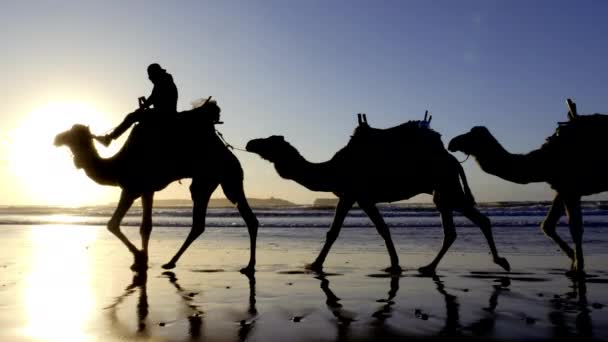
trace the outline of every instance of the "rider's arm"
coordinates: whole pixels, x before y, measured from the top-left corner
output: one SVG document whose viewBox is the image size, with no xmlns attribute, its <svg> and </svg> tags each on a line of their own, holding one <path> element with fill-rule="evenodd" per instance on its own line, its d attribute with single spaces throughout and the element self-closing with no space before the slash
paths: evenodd
<svg viewBox="0 0 608 342">
<path fill-rule="evenodd" d="M 153 104 L 156 102 L 156 98 L 158 97 L 158 91 L 156 86 L 155 86 L 152 91 L 152 92 L 148 98 L 144 101 L 142 106 L 140 107 L 143 109 L 147 109 Z"/>
</svg>

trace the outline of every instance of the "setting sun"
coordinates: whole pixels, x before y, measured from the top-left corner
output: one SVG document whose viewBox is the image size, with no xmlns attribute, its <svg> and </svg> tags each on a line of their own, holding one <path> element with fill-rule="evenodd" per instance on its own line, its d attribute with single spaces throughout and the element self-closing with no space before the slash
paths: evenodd
<svg viewBox="0 0 608 342">
<path fill-rule="evenodd" d="M 67 149 L 56 148 L 52 143 L 55 135 L 77 123 L 90 125 L 93 130 L 110 128 L 110 122 L 105 116 L 90 105 L 76 102 L 50 103 L 29 113 L 17 128 L 9 134 L 9 163 L 11 172 L 16 176 L 15 180 L 24 191 L 25 198 L 31 203 L 63 205 L 79 205 L 99 202 L 110 189 L 100 186 L 92 181 L 80 170 L 76 169 Z"/>
</svg>

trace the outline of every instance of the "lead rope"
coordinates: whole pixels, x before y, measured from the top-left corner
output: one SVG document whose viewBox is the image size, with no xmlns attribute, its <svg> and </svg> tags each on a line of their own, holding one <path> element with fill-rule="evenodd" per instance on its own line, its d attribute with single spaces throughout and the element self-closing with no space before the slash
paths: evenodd
<svg viewBox="0 0 608 342">
<path fill-rule="evenodd" d="M 470 156 L 470 154 L 467 154 L 466 158 L 463 160 L 458 162 L 461 164 L 465 163 L 469 158 Z"/>
<path fill-rule="evenodd" d="M 216 129 L 215 130 L 215 131 L 218 136 L 227 148 L 231 149 L 232 150 L 236 150 L 250 153 L 250 152 L 244 149 L 235 147 L 226 141 L 226 140 L 220 132 Z"/>
</svg>

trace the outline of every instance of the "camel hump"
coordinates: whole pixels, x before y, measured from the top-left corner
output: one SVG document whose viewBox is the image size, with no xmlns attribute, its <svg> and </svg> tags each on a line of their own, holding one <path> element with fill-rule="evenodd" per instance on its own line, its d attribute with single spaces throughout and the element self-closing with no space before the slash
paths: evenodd
<svg viewBox="0 0 608 342">
<path fill-rule="evenodd" d="M 213 100 L 212 101 L 210 97 L 206 99 L 200 99 L 192 103 L 193 108 L 189 110 L 180 112 L 178 115 L 178 117 L 188 121 L 192 122 L 192 124 L 221 124 L 223 123 L 220 119 L 221 108 L 218 106 L 217 102 Z"/>
<path fill-rule="evenodd" d="M 358 126 L 355 130 L 347 146 L 353 147 L 362 144 L 371 145 L 376 147 L 395 145 L 399 146 L 410 145 L 412 148 L 421 147 L 427 148 L 431 146 L 439 147 L 442 151 L 444 148 L 440 134 L 429 127 L 423 124 L 423 121 L 416 120 L 407 122 L 396 126 L 384 129 L 379 129 L 366 126 Z"/>
<path fill-rule="evenodd" d="M 572 119 L 566 122 L 559 122 L 556 131 L 552 136 L 548 137 L 546 142 L 543 146 L 544 148 L 567 147 L 581 149 L 587 148 L 591 149 L 599 147 L 593 145 L 602 143 L 602 146 L 606 146 L 608 139 L 608 115 L 602 114 L 593 114 L 591 115 L 578 115 Z"/>
</svg>

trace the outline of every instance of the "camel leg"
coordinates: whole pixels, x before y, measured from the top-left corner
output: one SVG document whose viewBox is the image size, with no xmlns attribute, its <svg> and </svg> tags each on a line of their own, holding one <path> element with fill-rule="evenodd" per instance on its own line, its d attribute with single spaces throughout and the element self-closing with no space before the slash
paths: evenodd
<svg viewBox="0 0 608 342">
<path fill-rule="evenodd" d="M 239 271 L 245 274 L 255 272 L 256 256 L 256 245 L 257 235 L 259 223 L 256 217 L 245 198 L 243 194 L 242 199 L 237 202 L 237 207 L 247 226 L 250 239 L 250 257 L 248 265 Z"/>
<path fill-rule="evenodd" d="M 399 265 L 399 261 L 398 256 L 391 237 L 389 228 L 383 219 L 379 211 L 375 205 L 371 204 L 362 204 L 360 201 L 359 204 L 363 210 L 368 216 L 376 227 L 377 231 L 384 240 L 390 257 L 391 266 L 385 270 L 388 272 L 395 273 L 400 273 L 402 270 Z"/>
<path fill-rule="evenodd" d="M 453 214 L 451 209 L 440 209 L 440 213 L 442 222 L 442 226 L 444 231 L 444 237 L 443 241 L 442 246 L 439 252 L 432 262 L 428 265 L 418 269 L 420 273 L 425 274 L 434 274 L 437 266 L 446 252 L 456 239 L 457 235 L 454 224 L 453 219 Z"/>
<path fill-rule="evenodd" d="M 222 180 L 221 185 L 225 195 L 231 202 L 236 203 L 237 208 L 247 226 L 250 239 L 250 257 L 248 265 L 240 270 L 241 273 L 246 274 L 251 274 L 255 272 L 256 256 L 256 244 L 259 222 L 248 204 L 243 187 L 243 180 L 242 173 L 239 172 Z"/>
<path fill-rule="evenodd" d="M 583 226 L 581 205 L 580 202 L 580 197 L 573 197 L 571 198 L 565 198 L 564 201 L 569 221 L 570 232 L 575 246 L 574 259 L 570 273 L 577 275 L 584 275 L 584 259 L 582 247 Z"/>
<path fill-rule="evenodd" d="M 494 239 L 490 220 L 484 215 L 480 212 L 475 207 L 471 207 L 462 211 L 463 215 L 480 228 L 483 234 L 486 239 L 491 251 L 493 257 L 493 261 L 507 271 L 510 271 L 510 266 L 506 258 L 500 257 L 498 253 L 496 248 Z"/>
<path fill-rule="evenodd" d="M 558 222 L 561 217 L 565 212 L 565 205 L 563 200 L 558 193 L 554 199 L 551 207 L 546 217 L 541 224 L 541 228 L 546 236 L 552 239 L 566 254 L 574 264 L 575 259 L 575 255 L 573 249 L 569 247 L 567 243 L 558 235 L 556 231 L 556 227 Z"/>
<path fill-rule="evenodd" d="M 142 244 L 143 261 L 147 265 L 148 257 L 148 249 L 149 241 L 153 225 L 152 224 L 152 216 L 153 200 L 154 192 L 144 193 L 141 198 L 142 202 L 142 220 L 140 228 L 140 233 Z"/>
<path fill-rule="evenodd" d="M 169 262 L 162 266 L 165 269 L 173 269 L 181 256 L 185 252 L 192 242 L 198 238 L 205 231 L 205 220 L 209 199 L 213 192 L 219 184 L 218 182 L 207 183 L 203 185 L 194 179 L 190 187 L 191 196 L 194 203 L 193 206 L 193 222 L 191 230 L 189 234 L 181 247 Z"/>
<path fill-rule="evenodd" d="M 109 222 L 107 226 L 108 230 L 118 238 L 129 250 L 133 254 L 134 258 L 134 264 L 130 267 L 134 270 L 140 268 L 141 264 L 140 262 L 141 254 L 139 250 L 134 246 L 120 230 L 120 224 L 123 218 L 129 209 L 132 205 L 137 196 L 130 193 L 124 190 L 122 190 L 120 199 L 118 205 Z"/>
<path fill-rule="evenodd" d="M 237 204 L 237 208 L 244 220 L 247 226 L 250 239 L 250 257 L 248 265 L 240 270 L 241 273 L 248 274 L 255 272 L 256 256 L 256 242 L 259 223 L 255 215 L 247 202 L 243 189 L 242 182 L 239 182 L 239 186 L 234 190 L 236 190 L 234 199 Z"/>
<path fill-rule="evenodd" d="M 314 262 L 305 267 L 309 269 L 315 271 L 321 271 L 323 267 L 323 264 L 333 244 L 338 236 L 345 218 L 348 212 L 351 208 L 354 203 L 352 199 L 340 198 L 338 203 L 336 207 L 335 215 L 329 230 L 326 236 L 326 240 L 324 245 L 321 251 Z"/>
</svg>

